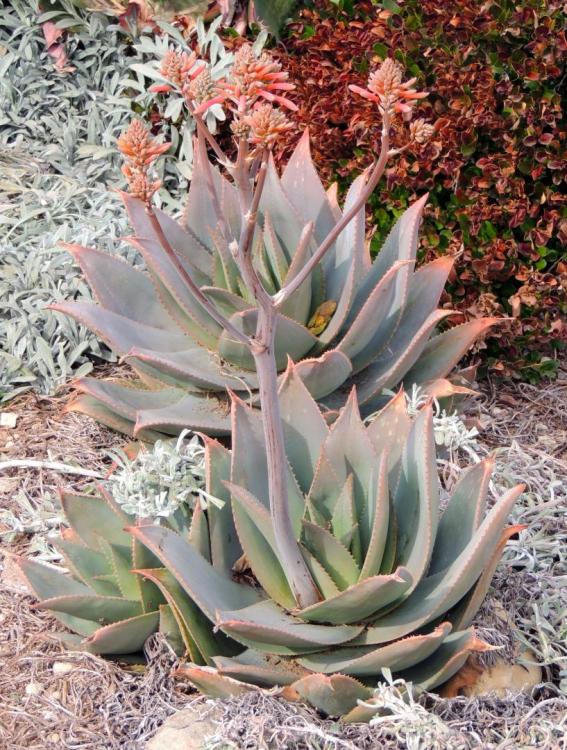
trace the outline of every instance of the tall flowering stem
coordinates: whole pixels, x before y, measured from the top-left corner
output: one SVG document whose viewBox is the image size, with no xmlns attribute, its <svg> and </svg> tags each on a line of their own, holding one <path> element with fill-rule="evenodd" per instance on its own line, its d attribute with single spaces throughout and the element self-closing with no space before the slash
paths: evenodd
<svg viewBox="0 0 567 750">
<path fill-rule="evenodd" d="M 199 155 L 202 161 L 210 197 L 218 206 L 219 201 L 206 151 L 207 143 L 211 146 L 237 186 L 242 217 L 240 237 L 231 236 L 227 221 L 221 228 L 249 294 L 256 301 L 257 323 L 254 336 L 246 336 L 221 315 L 186 273 L 164 235 L 150 202 L 157 184 L 148 181 L 147 168 L 167 144 L 158 145 L 136 124 L 128 136 L 121 140 L 121 149 L 128 159 L 126 175 L 131 189 L 146 202 L 146 209 L 157 238 L 196 298 L 232 338 L 246 345 L 254 359 L 258 380 L 266 451 L 270 502 L 270 512 L 278 555 L 297 605 L 302 608 L 315 604 L 320 596 L 293 530 L 287 487 L 287 463 L 278 391 L 278 377 L 275 352 L 275 338 L 280 306 L 305 281 L 368 199 L 383 175 L 389 158 L 403 150 L 390 148 L 390 130 L 393 119 L 399 116 L 409 119 L 416 101 L 426 95 L 413 89 L 414 79 L 403 83 L 401 67 L 394 60 L 387 60 L 370 76 L 367 89 L 351 86 L 353 91 L 376 103 L 383 120 L 379 156 L 368 170 L 365 188 L 353 206 L 340 218 L 301 270 L 273 296 L 266 290 L 254 266 L 252 248 L 271 151 L 280 136 L 292 127 L 281 108 L 293 111 L 297 107 L 284 95 L 294 88 L 279 64 L 266 53 L 256 56 L 249 45 L 244 45 L 237 53 L 230 80 L 213 84 L 207 70 L 190 56 L 168 58 L 163 73 L 182 91 L 197 122 Z M 207 129 L 202 115 L 208 107 L 221 99 L 233 112 L 232 131 L 238 146 L 236 162 L 230 162 Z M 418 119 L 410 128 L 410 142 L 422 143 L 431 135 L 432 127 Z M 298 255 L 313 238 L 313 221 L 305 225 L 299 240 Z"/>
</svg>

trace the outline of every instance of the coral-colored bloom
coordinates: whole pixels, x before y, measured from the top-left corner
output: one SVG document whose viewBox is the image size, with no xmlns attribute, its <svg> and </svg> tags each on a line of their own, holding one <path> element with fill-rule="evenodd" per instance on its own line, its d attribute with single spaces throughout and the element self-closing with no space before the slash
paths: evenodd
<svg viewBox="0 0 567 750">
<path fill-rule="evenodd" d="M 413 78 L 406 82 L 402 82 L 403 72 L 401 65 L 391 58 L 386 58 L 378 69 L 370 75 L 366 89 L 355 85 L 349 85 L 350 90 L 378 104 L 381 111 L 391 114 L 395 113 L 410 114 L 417 100 L 427 96 L 429 92 L 419 92 L 412 88 L 417 78 Z"/>
<path fill-rule="evenodd" d="M 293 111 L 297 111 L 297 106 L 285 96 L 279 93 L 293 90 L 295 86 L 288 81 L 288 73 L 281 70 L 281 65 L 277 62 L 265 51 L 258 58 L 249 44 L 244 44 L 237 52 L 229 81 L 225 82 L 223 87 L 226 94 L 241 110 L 250 108 L 258 99 L 262 98 L 271 103 L 277 103 Z"/>
<path fill-rule="evenodd" d="M 249 133 L 248 137 L 251 143 L 271 147 L 281 134 L 293 128 L 292 124 L 286 117 L 282 111 L 274 108 L 270 103 L 264 103 L 256 106 L 251 113 L 242 118 L 243 124 L 249 129 Z"/>
<path fill-rule="evenodd" d="M 422 117 L 410 123 L 409 129 L 410 133 L 410 139 L 414 142 L 420 144 L 426 143 L 432 136 L 435 131 L 435 127 L 424 120 Z"/>
<path fill-rule="evenodd" d="M 158 143 L 156 139 L 152 137 L 148 128 L 143 124 L 141 120 L 135 119 L 131 123 L 126 131 L 117 140 L 118 149 L 127 158 L 122 170 L 127 180 L 129 192 L 145 202 L 149 203 L 153 195 L 161 185 L 161 181 L 150 181 L 148 174 L 150 166 L 158 157 L 169 149 L 170 143 Z"/>
</svg>

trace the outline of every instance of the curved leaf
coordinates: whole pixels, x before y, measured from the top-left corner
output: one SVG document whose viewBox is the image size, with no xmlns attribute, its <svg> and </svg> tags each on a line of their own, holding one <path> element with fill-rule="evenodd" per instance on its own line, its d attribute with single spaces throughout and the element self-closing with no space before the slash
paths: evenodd
<svg viewBox="0 0 567 750">
<path fill-rule="evenodd" d="M 432 338 L 425 347 L 419 359 L 409 372 L 404 376 L 404 385 L 409 388 L 414 384 L 419 384 L 436 378 L 445 377 L 460 360 L 475 341 L 491 327 L 501 322 L 501 318 L 479 318 L 452 328 Z"/>
<path fill-rule="evenodd" d="M 285 451 L 294 473 L 302 490 L 307 493 L 312 483 L 322 445 L 329 432 L 328 428 L 317 405 L 301 378 L 297 368 L 292 362 L 288 360 L 288 366 L 279 386 L 280 411 L 284 431 Z"/>
<path fill-rule="evenodd" d="M 261 600 L 261 595 L 250 587 L 236 583 L 219 572 L 209 563 L 183 538 L 167 528 L 153 525 L 129 527 L 131 534 L 150 549 L 154 554 L 171 573 L 191 598 L 211 621 L 215 622 L 217 610 L 239 608 Z"/>
<path fill-rule="evenodd" d="M 452 630 L 451 623 L 444 622 L 428 635 L 418 635 L 399 640 L 375 649 L 371 647 L 348 647 L 300 658 L 299 663 L 307 669 L 325 674 L 339 672 L 343 674 L 374 678 L 381 673 L 382 668 L 387 668 L 394 672 L 412 667 L 433 654 L 439 647 Z"/>
<path fill-rule="evenodd" d="M 318 625 L 304 622 L 286 613 L 270 600 L 265 601 L 232 611 L 219 611 L 217 619 L 217 626 L 234 639 L 252 648 L 270 653 L 291 655 L 317 651 L 325 647 L 335 646 L 349 641 L 361 633 L 362 627 L 343 625 L 338 626 Z"/>
<path fill-rule="evenodd" d="M 332 597 L 297 612 L 297 617 L 307 621 L 323 622 L 337 625 L 360 622 L 400 598 L 409 588 L 414 580 L 407 569 L 399 567 L 394 574 L 369 577 L 354 584 Z"/>
</svg>

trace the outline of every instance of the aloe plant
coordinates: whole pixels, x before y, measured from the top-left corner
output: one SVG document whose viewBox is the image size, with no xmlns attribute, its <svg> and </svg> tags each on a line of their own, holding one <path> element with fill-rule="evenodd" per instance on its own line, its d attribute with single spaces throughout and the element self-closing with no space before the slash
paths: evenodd
<svg viewBox="0 0 567 750">
<path fill-rule="evenodd" d="M 296 366 L 290 362 L 279 392 L 285 442 L 287 487 L 294 534 L 317 588 L 317 602 L 299 607 L 289 581 L 289 572 L 279 553 L 270 513 L 268 467 L 260 413 L 232 395 L 233 446 L 231 451 L 212 438 L 206 440 L 207 491 L 226 501 L 222 508 L 211 506 L 201 515 L 190 540 L 160 525 L 138 525 L 129 531 L 161 561 L 163 568 L 138 572 L 159 587 L 175 615 L 194 663 L 179 672 L 204 693 L 217 696 L 279 685 L 287 697 L 307 700 L 323 711 L 354 721 L 362 717 L 356 700 L 369 698 L 383 668 L 429 690 L 450 678 L 472 651 L 488 648 L 469 627 L 485 595 L 506 540 L 522 527 L 505 527 L 506 518 L 523 486 L 512 488 L 487 511 L 485 504 L 494 461 L 487 459 L 467 470 L 456 484 L 439 519 L 439 496 L 431 406 L 426 406 L 412 422 L 401 390 L 367 427 L 360 417 L 354 392 L 330 428 L 303 383 Z M 239 652 L 234 656 L 220 655 L 200 637 L 214 629 L 223 633 Z M 175 599 L 182 589 L 195 606 L 186 617 Z M 250 574 L 235 580 L 234 570 L 250 569 Z"/>
<path fill-rule="evenodd" d="M 285 75 L 264 56 L 257 59 L 246 49 L 222 91 L 209 91 L 212 102 L 224 97 L 236 106 L 237 161 L 223 163 L 236 188 L 208 163 L 204 144 L 220 147 L 203 128 L 204 100 L 193 109 L 199 133 L 199 181 L 192 180 L 186 230 L 153 208 L 152 196 L 160 186 L 148 169 L 167 144 L 158 144 L 138 122 L 120 139 L 131 196 L 125 198 L 140 235 L 135 242 L 147 259 L 149 277 L 88 249 L 76 250 L 102 305 L 65 308 L 115 341 L 149 384 L 168 379 L 169 388 L 156 391 L 113 385 L 82 387 L 112 415 L 118 392 L 128 408 L 116 412 L 121 427 L 145 404 L 162 409 L 158 419 L 137 414 L 137 431 L 149 437 L 163 422 L 165 408 L 172 420 L 185 418 L 178 377 L 190 373 L 191 425 L 221 435 L 230 423 L 232 449 L 206 436 L 206 496 L 217 500 L 204 510 L 197 504 L 189 534 L 166 525 L 134 524 L 125 529 L 149 554 L 149 565 L 135 561 L 129 571 L 159 589 L 168 607 L 168 631 L 184 644 L 193 664 L 182 673 L 201 690 L 217 696 L 279 684 L 287 698 L 306 699 L 325 712 L 354 721 L 362 716 L 356 701 L 369 697 L 382 668 L 429 689 L 456 671 L 471 651 L 487 648 L 470 627 L 507 538 L 520 527 L 505 528 L 505 520 L 522 487 L 512 488 L 485 514 L 491 460 L 479 463 L 459 480 L 440 519 L 431 404 L 410 419 L 402 389 L 365 425 L 358 408 L 376 409 L 385 386 L 399 381 L 426 386 L 436 394 L 456 391 L 441 379 L 480 330 L 494 321 L 483 321 L 427 339 L 442 314 L 435 310 L 448 268 L 435 263 L 413 273 L 417 227 L 423 200 L 404 214 L 374 264 L 364 242 L 364 206 L 393 152 L 389 144 L 391 120 L 398 114 L 411 115 L 413 102 L 421 96 L 391 60 L 371 75 L 365 96 L 376 101 L 383 121 L 381 152 L 369 172 L 353 183 L 343 211 L 321 187 L 309 162 L 305 137 L 280 181 L 269 154 L 275 139 L 289 124 L 273 103 L 291 107 Z M 222 413 L 203 389 L 229 389 L 235 380 L 242 385 L 229 391 L 230 412 Z M 421 141 L 428 131 L 423 122 L 410 130 Z M 218 360 L 205 348 L 215 345 Z M 355 391 L 352 376 L 362 373 Z"/>
<path fill-rule="evenodd" d="M 130 240 L 145 258 L 145 273 L 93 248 L 68 245 L 100 303 L 68 302 L 53 306 L 90 327 L 137 372 L 138 383 L 81 378 L 75 383 L 79 394 L 73 406 L 110 426 L 149 439 L 189 427 L 216 436 L 230 434 L 226 388 L 259 400 L 257 362 L 247 343 L 258 325 L 260 301 L 251 283 L 250 271 L 274 304 L 275 364 L 281 375 L 289 356 L 298 364 L 298 372 L 324 411 L 335 412 L 344 405 L 350 388 L 355 384 L 364 417 L 374 412 L 401 382 L 407 388 L 418 385 L 437 396 L 454 394 L 454 385 L 445 379 L 475 340 L 497 321 L 493 318 L 474 320 L 438 334 L 437 325 L 454 311 L 438 308 L 439 299 L 453 263 L 447 256 L 415 269 L 419 225 L 427 196 L 422 197 L 402 214 L 374 261 L 365 236 L 365 203 L 382 176 L 388 159 L 404 149 L 390 147 L 390 123 L 398 110 L 385 111 L 381 151 L 373 166 L 353 182 L 340 208 L 334 186 L 325 191 L 310 157 L 308 133 L 304 134 L 281 176 L 269 152 L 277 135 L 289 126 L 282 112 L 271 105 L 272 99 L 287 107 L 295 106 L 284 96 L 292 85 L 265 52 L 258 57 L 246 46 L 236 56 L 231 79 L 223 84 L 199 83 L 207 73 L 205 64 L 187 56 L 171 66 L 199 126 L 199 142 L 187 206 L 180 222 L 148 206 L 148 195 L 134 187 L 122 195 L 136 236 Z M 206 129 L 201 116 L 212 102 L 227 101 L 237 107 L 246 96 L 251 100 L 232 124 L 239 146 L 239 158 L 232 164 Z M 398 86 L 403 115 L 417 96 L 409 82 Z M 410 137 L 420 143 L 432 130 L 418 119 L 410 127 Z M 215 168 L 210 162 L 205 144 L 212 144 L 224 171 Z M 154 145 L 146 157 L 150 161 L 167 149 L 167 144 Z M 252 206 L 255 179 L 257 204 Z M 188 80 L 180 84 L 181 69 Z"/>
<path fill-rule="evenodd" d="M 223 501 L 203 509 L 197 504 L 189 532 L 183 518 L 167 525 L 136 522 L 108 497 L 63 495 L 63 505 L 70 527 L 58 545 L 71 571 L 71 577 L 31 561 L 19 561 L 44 609 L 50 609 L 62 623 L 82 636 L 69 640 L 74 646 L 105 655 L 140 652 L 146 637 L 160 628 L 177 648 L 188 655 L 192 663 L 178 672 L 206 694 L 221 696 L 278 685 L 286 698 L 306 700 L 321 710 L 353 722 L 365 718 L 368 710 L 357 706 L 358 699 L 369 700 L 383 668 L 428 690 L 450 678 L 471 652 L 490 648 L 475 636 L 471 623 L 484 597 L 506 541 L 524 527 L 504 525 L 522 486 L 513 487 L 487 511 L 486 501 L 493 464 L 491 457 L 472 466 L 457 482 L 441 515 L 431 405 L 427 405 L 412 420 L 402 390 L 367 425 L 361 419 L 354 390 L 331 427 L 326 423 L 301 378 L 297 366 L 289 362 L 279 393 L 286 456 L 285 467 L 293 532 L 317 589 L 317 602 L 299 607 L 276 541 L 271 517 L 268 467 L 261 414 L 232 394 L 233 450 L 210 438 L 206 439 L 206 493 Z"/>
<path fill-rule="evenodd" d="M 150 635 L 160 629 L 170 637 L 173 645 L 180 646 L 180 641 L 170 609 L 159 589 L 150 581 L 142 579 L 131 571 L 137 567 L 149 567 L 160 564 L 148 549 L 123 529 L 136 524 L 136 518 L 125 513 L 107 492 L 99 496 L 62 493 L 61 502 L 68 525 L 60 539 L 52 542 L 60 553 L 69 572 L 65 573 L 53 566 L 44 565 L 31 559 L 19 558 L 18 563 L 34 592 L 40 600 L 39 609 L 49 609 L 61 623 L 74 633 L 62 635 L 62 640 L 70 647 L 104 655 L 141 654 L 145 642 Z M 172 528 L 183 529 L 183 517 L 179 514 Z"/>
</svg>

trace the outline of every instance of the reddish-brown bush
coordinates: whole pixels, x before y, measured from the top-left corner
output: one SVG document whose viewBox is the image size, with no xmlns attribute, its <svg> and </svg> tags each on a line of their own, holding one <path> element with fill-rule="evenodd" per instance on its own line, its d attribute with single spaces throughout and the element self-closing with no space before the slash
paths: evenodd
<svg viewBox="0 0 567 750">
<path fill-rule="evenodd" d="M 367 164 L 381 127 L 373 106 L 348 92 L 348 83 L 364 83 L 371 68 L 387 55 L 395 55 L 432 95 L 419 105 L 419 114 L 436 123 L 437 134 L 426 146 L 407 152 L 392 166 L 374 203 L 373 223 L 378 227 L 373 242 L 377 250 L 393 218 L 420 192 L 431 190 L 430 207 L 422 234 L 422 257 L 428 259 L 447 252 L 459 256 L 447 301 L 469 316 L 498 312 L 515 318 L 497 339 L 489 340 L 486 355 L 491 368 L 533 379 L 554 369 L 550 358 L 567 340 L 567 207 L 562 185 L 565 175 L 565 120 L 561 101 L 562 67 L 567 49 L 560 1 L 527 0 L 518 9 L 508 0 L 480 3 L 470 0 L 441 3 L 436 0 L 401 0 L 376 6 L 369 2 L 357 2 L 355 14 L 337 11 L 332 3 L 316 2 L 317 10 L 305 10 L 291 27 L 280 57 L 298 87 L 294 99 L 300 105 L 299 126 L 310 126 L 315 160 L 329 180 L 345 177 Z M 290 136 L 289 149 L 297 137 Z"/>
</svg>

